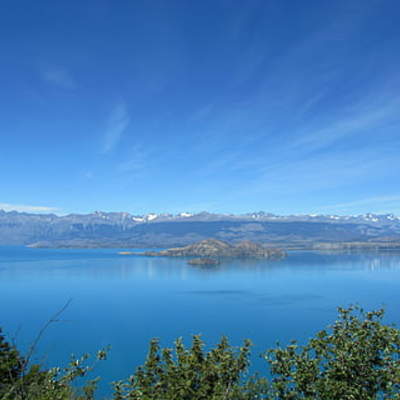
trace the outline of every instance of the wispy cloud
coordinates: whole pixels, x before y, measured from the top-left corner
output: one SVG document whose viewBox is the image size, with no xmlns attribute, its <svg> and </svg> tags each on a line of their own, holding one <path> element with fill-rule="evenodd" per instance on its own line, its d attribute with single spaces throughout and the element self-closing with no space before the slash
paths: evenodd
<svg viewBox="0 0 400 400">
<path fill-rule="evenodd" d="M 395 204 L 399 210 L 400 208 L 398 205 L 400 201 L 400 195 L 389 195 L 385 196 L 380 196 L 364 198 L 363 199 L 335 204 L 329 206 L 327 205 L 319 207 L 319 211 L 336 210 L 339 212 L 343 212 L 350 211 L 353 209 L 358 209 L 361 207 L 370 207 L 382 209 L 388 206 L 391 208 Z"/>
<path fill-rule="evenodd" d="M 122 136 L 128 127 L 130 123 L 130 117 L 124 102 L 120 102 L 113 108 L 110 114 L 107 122 L 107 126 L 105 132 L 103 136 L 103 145 L 102 152 L 103 154 L 111 152 L 118 144 L 121 140 Z"/>
<path fill-rule="evenodd" d="M 400 125 L 400 102 L 398 77 L 390 71 L 382 76 L 371 75 L 368 80 L 350 78 L 352 70 L 344 70 L 342 61 L 347 52 L 341 53 L 341 46 L 336 46 L 334 55 L 327 54 L 321 63 L 298 62 L 301 54 L 306 54 L 309 60 L 317 49 L 322 52 L 327 43 L 334 42 L 336 29 L 329 28 L 321 41 L 317 35 L 289 53 L 276 68 L 266 65 L 270 72 L 261 77 L 257 90 L 246 92 L 247 102 L 243 100 L 240 104 L 227 98 L 213 106 L 212 112 L 195 112 L 195 116 L 199 115 L 199 133 L 195 148 L 208 155 L 197 166 L 199 174 L 234 180 L 244 179 L 245 191 L 261 197 L 284 195 L 306 196 L 319 190 L 329 191 L 336 200 L 345 199 L 339 195 L 338 188 L 374 181 L 380 182 L 400 169 L 396 150 L 400 144 L 398 132 Z M 384 183 L 389 192 L 395 190 L 395 180 L 388 180 Z M 378 58 L 376 53 L 371 53 L 364 61 L 372 63 Z M 242 195 L 232 188 L 232 197 Z M 349 25 L 349 37 L 353 28 Z"/>
<path fill-rule="evenodd" d="M 265 167 L 261 178 L 256 180 L 256 185 L 262 191 L 266 189 L 284 193 L 302 193 L 324 189 L 333 189 L 349 185 L 360 184 L 366 181 L 376 180 L 380 179 L 387 174 L 387 165 L 391 163 L 396 163 L 397 157 L 395 151 L 381 147 L 379 152 L 375 154 L 374 149 L 357 149 L 339 152 L 322 153 L 314 155 L 313 157 L 304 156 L 295 160 L 293 156 L 290 161 L 285 161 L 284 154 L 282 163 L 278 161 Z"/>
<path fill-rule="evenodd" d="M 83 175 L 84 175 L 84 176 L 87 180 L 91 180 L 94 178 L 94 174 L 93 171 L 89 170 L 88 170 L 86 171 L 85 171 Z"/>
<path fill-rule="evenodd" d="M 57 66 L 47 66 L 40 68 L 40 73 L 43 80 L 49 83 L 65 89 L 74 89 L 77 87 L 77 83 L 69 71 L 65 67 Z"/>
<path fill-rule="evenodd" d="M 4 203 L 0 203 L 0 209 L 7 211 L 29 212 L 30 213 L 50 213 L 58 211 L 58 209 L 54 207 L 40 206 L 28 205 L 14 204 Z"/>
<path fill-rule="evenodd" d="M 137 145 L 131 149 L 130 153 L 130 157 L 124 161 L 123 161 L 117 165 L 117 172 L 122 173 L 133 173 L 137 174 L 142 171 L 146 168 L 148 164 L 147 160 L 150 154 L 141 146 Z"/>
<path fill-rule="evenodd" d="M 320 129 L 312 130 L 305 132 L 308 128 L 303 129 L 298 140 L 293 141 L 292 146 L 298 149 L 303 147 L 311 151 L 322 149 L 327 147 L 342 139 L 347 139 L 352 136 L 365 134 L 373 129 L 378 129 L 390 123 L 399 123 L 400 119 L 398 115 L 398 111 L 400 104 L 400 98 L 391 98 L 385 104 L 377 105 L 365 102 L 363 104 L 357 105 L 351 108 L 351 112 L 348 112 L 349 115 L 326 122 L 319 121 Z"/>
</svg>

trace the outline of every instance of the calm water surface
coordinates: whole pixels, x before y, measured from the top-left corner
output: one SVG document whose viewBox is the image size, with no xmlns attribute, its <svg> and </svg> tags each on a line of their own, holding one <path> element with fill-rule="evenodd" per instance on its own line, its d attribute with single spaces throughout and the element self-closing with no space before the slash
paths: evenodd
<svg viewBox="0 0 400 400">
<path fill-rule="evenodd" d="M 293 252 L 283 261 L 236 261 L 221 265 L 217 270 L 204 270 L 188 266 L 184 260 L 160 258 L 118 256 L 115 249 L 62 250 L 32 249 L 20 247 L 0 247 L 0 324 L 8 335 L 15 339 L 19 347 L 26 349 L 45 322 L 71 298 L 71 303 L 63 314 L 61 322 L 52 325 L 47 331 L 37 351 L 37 358 L 50 366 L 67 362 L 70 354 L 95 353 L 97 349 L 108 345 L 112 347 L 109 359 L 95 371 L 105 379 L 100 394 L 107 393 L 107 382 L 129 376 L 145 357 L 149 338 L 160 337 L 163 345 L 169 346 L 176 337 L 183 336 L 187 341 L 192 334 L 201 333 L 208 344 L 214 344 L 221 335 L 228 335 L 234 345 L 239 345 L 244 338 L 251 338 L 255 344 L 253 367 L 261 372 L 265 365 L 256 355 L 277 341 L 286 342 L 294 338 L 302 341 L 336 318 L 336 307 L 357 303 L 369 309 L 386 306 L 387 320 L 400 326 L 400 254 L 333 254 L 306 252 Z"/>
</svg>

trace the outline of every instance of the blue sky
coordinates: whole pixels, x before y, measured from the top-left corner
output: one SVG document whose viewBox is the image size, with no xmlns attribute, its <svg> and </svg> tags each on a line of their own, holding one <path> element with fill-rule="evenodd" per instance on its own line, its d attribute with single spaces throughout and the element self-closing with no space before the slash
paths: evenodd
<svg viewBox="0 0 400 400">
<path fill-rule="evenodd" d="M 2 1 L 0 16 L 0 40 L 2 59 L 0 66 L 0 208 L 42 212 L 128 211 L 137 214 L 152 212 L 208 211 L 238 213 L 259 210 L 283 214 L 300 213 L 357 214 L 367 212 L 400 212 L 400 3 L 396 0 L 293 0 L 115 1 L 107 0 L 33 1 Z"/>
</svg>

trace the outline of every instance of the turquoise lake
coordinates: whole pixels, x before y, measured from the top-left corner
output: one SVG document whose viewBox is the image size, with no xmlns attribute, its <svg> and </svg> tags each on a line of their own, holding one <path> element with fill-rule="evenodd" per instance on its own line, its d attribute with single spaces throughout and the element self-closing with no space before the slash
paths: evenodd
<svg viewBox="0 0 400 400">
<path fill-rule="evenodd" d="M 0 247 L 0 325 L 8 336 L 14 340 L 21 349 L 27 349 L 45 322 L 71 299 L 71 303 L 62 315 L 60 322 L 52 324 L 45 333 L 36 352 L 36 360 L 50 366 L 67 363 L 71 354 L 93 353 L 107 345 L 111 346 L 109 359 L 98 366 L 95 374 L 103 377 L 99 395 L 108 394 L 108 382 L 129 376 L 145 358 L 149 339 L 159 337 L 163 346 L 170 346 L 175 338 L 182 336 L 189 345 L 191 334 L 201 333 L 207 344 L 215 344 L 221 335 L 228 335 L 233 345 L 240 345 L 243 339 L 250 338 L 253 342 L 253 370 L 265 371 L 265 364 L 258 355 L 264 350 L 275 345 L 277 340 L 283 343 L 295 338 L 303 342 L 318 330 L 335 320 L 337 314 L 336 307 L 358 303 L 368 310 L 386 306 L 386 321 L 400 326 L 400 255 L 388 253 L 336 254 L 309 252 L 294 252 L 282 261 L 234 261 L 223 264 L 216 269 L 204 269 L 188 266 L 184 259 L 157 258 L 117 255 L 118 249 L 32 249 L 20 247 Z"/>
</svg>

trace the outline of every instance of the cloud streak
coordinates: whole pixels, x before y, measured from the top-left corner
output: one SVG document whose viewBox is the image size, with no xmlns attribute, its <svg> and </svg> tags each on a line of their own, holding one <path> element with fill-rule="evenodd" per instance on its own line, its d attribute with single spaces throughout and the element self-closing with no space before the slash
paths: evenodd
<svg viewBox="0 0 400 400">
<path fill-rule="evenodd" d="M 58 209 L 54 207 L 40 206 L 28 205 L 14 204 L 4 203 L 0 203 L 0 209 L 7 211 L 29 212 L 30 213 L 52 213 L 58 211 Z"/>
<path fill-rule="evenodd" d="M 112 110 L 110 114 L 107 122 L 107 126 L 105 132 L 103 136 L 103 142 L 102 153 L 105 154 L 111 152 L 117 146 L 130 123 L 130 117 L 126 107 L 125 103 L 121 102 L 115 106 Z"/>
<path fill-rule="evenodd" d="M 353 136 L 367 134 L 374 129 L 379 129 L 390 123 L 399 123 L 398 110 L 400 103 L 400 98 L 392 98 L 384 105 L 364 104 L 361 106 L 354 107 L 349 116 L 339 118 L 326 123 L 320 122 L 321 128 L 311 132 L 299 134 L 299 139 L 293 142 L 292 146 L 298 149 L 302 147 L 310 151 L 318 150 L 328 147 L 338 141 L 346 139 Z"/>
<path fill-rule="evenodd" d="M 148 154 L 145 152 L 141 146 L 135 146 L 131 151 L 130 158 L 122 162 L 117 165 L 117 171 L 120 173 L 132 173 L 132 172 L 136 173 L 145 169 L 146 167 Z"/>
<path fill-rule="evenodd" d="M 46 82 L 64 89 L 72 90 L 77 88 L 77 84 L 75 80 L 67 69 L 63 67 L 57 66 L 50 66 L 43 68 L 41 68 L 40 72 L 42 79 Z"/>
<path fill-rule="evenodd" d="M 383 196 L 370 197 L 358 200 L 347 202 L 340 203 L 329 206 L 323 206 L 318 209 L 322 211 L 327 210 L 331 210 L 346 211 L 364 206 L 369 207 L 376 206 L 380 207 L 384 207 L 388 205 L 392 205 L 394 202 L 397 205 L 400 201 L 400 195 L 389 195 Z"/>
</svg>

